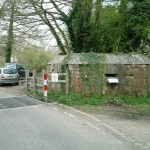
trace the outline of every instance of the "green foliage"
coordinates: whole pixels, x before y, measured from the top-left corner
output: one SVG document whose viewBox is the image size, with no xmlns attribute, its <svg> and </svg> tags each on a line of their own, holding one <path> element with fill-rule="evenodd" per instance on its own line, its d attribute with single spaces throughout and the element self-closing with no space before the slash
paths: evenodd
<svg viewBox="0 0 150 150">
<path fill-rule="evenodd" d="M 2 46 L 0 46 L 0 67 L 4 66 L 5 64 L 5 56 L 4 47 Z"/>
<path fill-rule="evenodd" d="M 81 53 L 80 56 L 81 60 L 83 60 L 83 62 L 87 62 L 87 64 L 100 64 L 100 62 L 104 62 L 105 58 L 105 55 L 101 55 L 96 53 L 90 52 L 88 53 Z"/>
<path fill-rule="evenodd" d="M 125 8 L 125 10 L 121 12 L 122 16 L 122 24 L 124 27 L 123 33 L 122 36 L 122 47 L 125 52 L 130 52 L 137 51 L 140 46 L 140 45 L 142 42 L 146 42 L 148 40 L 148 36 L 150 33 L 150 29 L 149 31 L 150 25 L 150 4 L 147 0 L 131 1 L 128 0 L 128 3 L 126 3 Z M 121 7 L 123 5 L 122 3 Z"/>
<path fill-rule="evenodd" d="M 11 1 L 11 5 L 10 14 L 9 23 L 8 32 L 6 46 L 5 51 L 5 55 L 6 63 L 10 63 L 11 61 L 11 55 L 13 47 L 14 41 L 14 34 L 13 36 L 14 30 L 14 24 L 15 10 L 15 1 Z"/>
<path fill-rule="evenodd" d="M 50 91 L 48 93 L 48 98 L 51 102 L 51 100 L 56 101 L 63 104 L 71 106 L 82 105 L 92 105 L 96 106 L 101 105 L 111 104 L 116 106 L 125 104 L 126 105 L 150 105 L 150 97 L 136 97 L 129 95 L 119 95 L 121 96 L 116 95 L 104 96 L 99 96 L 93 95 L 89 97 L 87 97 L 83 94 L 84 95 L 80 95 L 76 93 L 71 93 L 67 95 L 61 93 L 57 93 Z"/>
<path fill-rule="evenodd" d="M 53 13 L 43 7 L 44 3 L 40 3 L 40 1 L 36 1 L 30 0 L 27 6 L 26 4 L 24 9 L 17 7 L 17 11 L 14 12 L 12 8 L 12 17 L 19 18 L 21 18 L 13 15 L 17 15 L 16 12 L 19 12 L 20 15 L 27 12 L 26 8 L 34 6 L 35 12 L 48 27 L 51 32 L 55 38 L 59 48 L 63 54 L 69 53 L 71 50 L 76 53 L 87 52 L 107 53 L 122 52 L 126 53 L 135 52 L 139 50 L 143 53 L 142 49 L 148 46 L 147 51 L 149 51 L 149 41 L 150 29 L 149 31 L 150 23 L 149 24 L 150 16 L 150 4 L 149 0 L 113 0 L 119 2 L 115 5 L 109 4 L 111 5 L 102 5 L 104 1 L 102 0 L 74 0 L 59 4 L 53 0 L 46 2 L 50 5 L 53 5 L 54 11 L 58 13 Z M 66 6 L 69 8 L 68 11 L 64 12 L 60 9 Z M 61 26 L 60 27 L 59 23 L 65 24 L 67 27 Z M 34 18 L 34 16 L 30 16 L 26 18 Z M 11 5 L 11 1 L 8 1 L 9 5 Z M 10 51 L 10 46 L 9 48 L 6 50 Z M 34 13 L 30 13 L 26 15 L 32 14 Z M 13 21 L 15 19 L 9 19 Z M 30 27 L 33 25 L 34 28 L 34 23 Z"/>
<path fill-rule="evenodd" d="M 2 17 L 3 13 L 1 7 L 0 10 L 0 19 Z"/>
<path fill-rule="evenodd" d="M 8 42 L 6 47 L 5 50 L 5 59 L 6 63 L 10 63 L 11 61 L 11 57 L 12 47 L 12 43 Z"/>
<path fill-rule="evenodd" d="M 19 51 L 16 51 L 15 54 L 17 58 L 20 63 L 25 64 L 28 69 L 37 69 L 37 72 L 41 72 L 44 69 L 46 69 L 47 64 L 50 60 L 51 58 L 49 53 L 40 48 L 36 47 L 27 47 L 25 48 L 21 51 L 17 52 Z"/>
<path fill-rule="evenodd" d="M 95 65 L 91 64 L 86 64 L 88 65 L 79 65 L 80 75 L 81 80 L 82 78 L 82 92 L 88 94 L 86 93 L 97 95 L 102 94 L 102 93 L 104 86 L 104 82 L 105 84 L 104 80 L 105 78 L 104 74 L 105 68 L 103 64 L 99 64 Z"/>
<path fill-rule="evenodd" d="M 74 53 L 71 53 L 67 55 L 66 56 L 63 61 L 62 64 L 67 65 L 70 60 L 75 59 L 74 57 L 76 57 L 76 59 L 80 59 L 78 60 L 80 61 L 87 64 L 100 64 L 102 61 L 102 64 L 105 60 L 106 56 L 107 55 L 101 54 L 90 52 L 86 53 L 82 53 L 78 54 Z"/>
<path fill-rule="evenodd" d="M 50 100 L 54 100 L 60 103 L 71 106 L 76 105 L 87 105 L 85 104 L 94 105 L 100 105 L 106 103 L 98 97 L 85 97 L 83 93 L 83 95 L 80 95 L 76 93 L 71 93 L 67 95 L 60 93 L 55 93 L 51 91 L 49 91 L 48 98 Z"/>
<path fill-rule="evenodd" d="M 82 0 L 84 1 L 77 0 L 73 0 L 72 3 L 72 8 L 69 13 L 69 18 L 65 25 L 67 25 L 73 52 L 79 53 L 80 52 L 96 52 L 99 47 L 97 47 L 98 43 L 97 44 L 98 33 L 100 33 L 96 31 L 98 31 L 99 17 L 99 12 L 101 9 L 101 1 L 96 1 L 95 5 L 93 5 L 93 0 Z"/>
<path fill-rule="evenodd" d="M 10 63 L 11 61 L 11 57 L 13 46 L 14 43 L 12 42 L 14 41 L 13 34 L 13 22 L 10 18 L 10 23 L 8 31 L 7 40 L 6 46 L 5 49 L 5 59 L 6 63 Z"/>
<path fill-rule="evenodd" d="M 73 29 L 73 34 L 69 37 L 73 37 L 71 40 L 74 45 L 72 45 L 74 52 L 101 52 L 105 53 L 120 52 L 137 52 L 141 43 L 148 43 L 148 36 L 150 33 L 149 27 L 150 27 L 149 23 L 150 17 L 150 3 L 146 0 L 141 1 L 141 0 L 137 1 L 131 0 L 120 0 L 120 5 L 109 5 L 102 7 L 101 1 L 95 1 L 95 5 L 91 5 L 92 0 L 84 0 L 79 4 L 78 0 L 74 0 L 75 4 L 74 2 L 73 8 L 77 8 L 72 10 L 74 15 L 71 15 L 71 20 L 70 24 Z"/>
<path fill-rule="evenodd" d="M 110 6 L 108 5 L 102 9 L 101 16 L 101 20 L 99 28 L 99 44 L 101 48 L 100 52 L 107 53 L 118 52 L 122 52 L 122 48 L 120 43 L 121 39 L 122 31 L 123 33 L 123 28 L 121 24 L 121 16 L 118 12 L 117 8 L 114 6 Z"/>
</svg>

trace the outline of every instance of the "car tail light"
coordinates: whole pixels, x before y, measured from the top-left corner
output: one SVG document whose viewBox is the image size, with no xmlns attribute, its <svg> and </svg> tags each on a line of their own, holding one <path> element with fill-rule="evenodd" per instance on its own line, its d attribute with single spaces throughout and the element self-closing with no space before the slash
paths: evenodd
<svg viewBox="0 0 150 150">
<path fill-rule="evenodd" d="M 1 78 L 4 78 L 4 74 L 3 75 L 2 73 Z"/>
</svg>

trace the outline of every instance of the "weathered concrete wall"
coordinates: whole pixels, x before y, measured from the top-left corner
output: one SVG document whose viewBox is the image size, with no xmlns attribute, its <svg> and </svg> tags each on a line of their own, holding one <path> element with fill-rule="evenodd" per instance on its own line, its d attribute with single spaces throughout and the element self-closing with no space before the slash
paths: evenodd
<svg viewBox="0 0 150 150">
<path fill-rule="evenodd" d="M 126 67 L 125 82 L 125 92 L 126 90 L 130 93 L 136 96 L 136 95 L 139 96 L 139 95 L 146 96 L 147 94 L 147 86 L 148 82 L 147 77 L 147 66 L 145 65 L 125 65 Z"/>
<path fill-rule="evenodd" d="M 69 68 L 71 77 L 70 78 L 71 83 L 70 84 L 70 91 L 73 91 L 79 93 L 85 93 L 86 95 L 97 94 L 99 95 L 103 93 L 104 94 L 108 95 L 113 93 L 115 94 L 119 94 L 128 93 L 132 95 L 138 96 L 143 95 L 141 96 L 146 96 L 148 92 L 149 82 L 147 73 L 149 72 L 148 67 L 145 65 L 106 65 L 105 67 L 101 65 L 70 65 Z M 107 82 L 107 75 L 109 75 L 118 78 L 119 82 L 119 84 L 110 84 Z"/>
<path fill-rule="evenodd" d="M 119 80 L 119 84 L 106 84 L 105 91 L 105 92 L 107 95 L 111 93 L 121 94 L 124 93 L 128 93 L 132 95 L 139 96 L 139 95 L 146 96 L 148 91 L 148 74 L 147 76 L 148 71 L 148 67 L 145 65 L 115 65 L 116 69 L 116 76 Z"/>
<path fill-rule="evenodd" d="M 147 65 L 133 65 L 127 64 L 129 65 L 122 64 L 112 65 L 114 64 L 108 65 L 98 64 L 88 65 L 70 64 L 69 66 L 68 64 L 69 74 L 69 91 L 72 92 L 81 93 L 87 95 L 92 95 L 90 94 L 98 95 L 103 94 L 108 95 L 113 93 L 116 94 L 121 94 L 126 93 L 137 96 L 141 96 L 139 95 L 146 96 L 150 90 L 150 67 Z M 60 92 L 65 92 L 66 88 L 65 83 L 55 83 L 51 84 L 50 82 L 49 86 L 52 90 Z M 65 72 L 66 68 L 62 69 L 63 67 L 59 65 L 53 65 L 51 69 L 51 71 L 58 72 Z M 118 78 L 119 82 L 118 84 L 111 84 L 107 82 L 107 77 L 114 77 Z"/>
<path fill-rule="evenodd" d="M 69 65 L 70 75 L 70 91 L 76 92 L 79 93 L 84 93 L 86 95 L 96 94 L 99 95 L 102 93 L 102 90 L 104 82 L 104 65 Z"/>
<path fill-rule="evenodd" d="M 148 80 L 148 92 L 150 95 L 150 65 L 147 66 L 148 74 L 147 73 Z"/>
</svg>

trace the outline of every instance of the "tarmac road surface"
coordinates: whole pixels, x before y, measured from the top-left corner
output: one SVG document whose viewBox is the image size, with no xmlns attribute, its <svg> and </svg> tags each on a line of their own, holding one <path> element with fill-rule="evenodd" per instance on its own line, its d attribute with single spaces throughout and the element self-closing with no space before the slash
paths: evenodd
<svg viewBox="0 0 150 150">
<path fill-rule="evenodd" d="M 77 118 L 71 114 L 63 113 L 53 108 L 52 106 L 43 104 L 45 105 L 39 105 L 23 107 L 10 109 L 4 109 L 0 110 L 0 149 L 3 150 L 62 150 L 137 150 L 135 146 L 129 143 L 107 131 L 102 127 L 98 127 L 94 126 L 91 122 L 86 121 L 81 118 Z"/>
<path fill-rule="evenodd" d="M 110 126 L 91 116 L 80 112 L 75 110 L 72 110 L 65 106 L 53 103 L 49 104 L 39 103 L 29 98 L 26 99 L 24 96 L 19 96 L 12 93 L 14 92 L 9 92 L 9 88 L 4 87 L 0 88 L 0 104 L 5 105 L 6 109 L 0 109 L 0 150 L 62 150 L 143 150 L 149 150 L 146 148 L 142 148 L 138 145 L 134 144 L 125 138 L 123 134 L 120 133 Z M 9 105 L 8 109 L 7 107 L 8 102 L 13 103 L 13 108 Z M 26 101 L 30 101 L 33 105 L 27 105 Z M 14 102 L 20 103 L 20 105 L 15 105 Z"/>
</svg>

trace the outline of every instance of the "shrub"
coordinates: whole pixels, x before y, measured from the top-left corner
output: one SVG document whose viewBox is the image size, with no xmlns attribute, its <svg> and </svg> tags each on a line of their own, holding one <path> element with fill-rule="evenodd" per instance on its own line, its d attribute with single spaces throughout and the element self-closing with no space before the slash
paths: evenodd
<svg viewBox="0 0 150 150">
<path fill-rule="evenodd" d="M 60 103 L 71 106 L 76 105 L 95 105 L 95 106 L 108 104 L 119 105 L 124 105 L 122 104 L 131 105 L 150 105 L 150 101 L 149 97 L 135 97 L 130 95 L 124 94 L 126 95 L 116 95 L 102 96 L 92 95 L 91 97 L 87 97 L 84 95 L 80 95 L 76 93 L 71 93 L 66 95 L 62 93 L 55 93 L 51 91 L 49 91 L 48 95 L 48 99 L 51 100 L 58 101 Z"/>
</svg>

